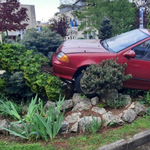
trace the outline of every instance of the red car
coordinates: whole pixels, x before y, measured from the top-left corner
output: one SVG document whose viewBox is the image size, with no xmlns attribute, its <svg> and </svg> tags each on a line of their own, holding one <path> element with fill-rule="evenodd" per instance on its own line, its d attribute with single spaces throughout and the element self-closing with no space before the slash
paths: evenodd
<svg viewBox="0 0 150 150">
<path fill-rule="evenodd" d="M 57 50 L 54 54 L 52 59 L 53 69 L 54 75 L 58 76 L 63 79 L 70 81 L 74 81 L 76 90 L 80 93 L 84 93 L 80 84 L 80 81 L 82 77 L 82 71 L 88 66 L 93 63 L 97 64 L 103 60 L 111 59 L 112 57 L 114 59 L 119 58 L 117 62 L 122 64 L 127 63 L 126 74 L 132 74 L 132 79 L 124 82 L 124 87 L 127 87 L 137 89 L 150 90 L 150 30 L 144 29 L 136 29 L 116 36 L 102 41 L 96 40 L 72 40 L 64 42 Z"/>
</svg>

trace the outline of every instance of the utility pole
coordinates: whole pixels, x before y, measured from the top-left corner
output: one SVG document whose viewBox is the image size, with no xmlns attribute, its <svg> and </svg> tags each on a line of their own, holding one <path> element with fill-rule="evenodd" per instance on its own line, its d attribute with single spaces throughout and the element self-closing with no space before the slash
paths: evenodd
<svg viewBox="0 0 150 150">
<path fill-rule="evenodd" d="M 134 2 L 139 9 L 139 28 L 143 28 L 144 27 L 143 23 L 144 25 L 144 13 L 145 11 L 148 15 L 149 12 L 149 8 L 150 9 L 148 6 L 148 5 L 150 2 L 150 0 L 134 0 Z"/>
<path fill-rule="evenodd" d="M 139 28 L 143 28 L 143 21 L 144 23 L 143 18 L 144 9 L 143 5 L 143 1 L 141 0 L 141 5 L 139 9 L 139 20 L 140 18 L 139 22 L 140 20 Z"/>
</svg>

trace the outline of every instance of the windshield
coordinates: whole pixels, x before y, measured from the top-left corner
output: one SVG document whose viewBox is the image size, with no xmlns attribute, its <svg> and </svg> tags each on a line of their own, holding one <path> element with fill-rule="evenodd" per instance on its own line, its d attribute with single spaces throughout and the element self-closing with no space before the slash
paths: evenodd
<svg viewBox="0 0 150 150">
<path fill-rule="evenodd" d="M 103 41 L 100 43 L 108 50 L 114 52 L 118 52 L 138 42 L 148 37 L 149 37 L 149 35 L 145 33 L 138 29 L 133 30 L 119 35 Z"/>
</svg>

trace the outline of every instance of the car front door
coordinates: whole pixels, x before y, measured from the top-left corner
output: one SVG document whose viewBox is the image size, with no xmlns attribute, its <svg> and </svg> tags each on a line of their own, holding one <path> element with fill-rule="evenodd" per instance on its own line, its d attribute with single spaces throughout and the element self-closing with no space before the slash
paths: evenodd
<svg viewBox="0 0 150 150">
<path fill-rule="evenodd" d="M 132 50 L 135 52 L 135 58 L 130 58 L 122 56 L 123 57 L 124 57 L 123 60 L 124 61 L 127 63 L 127 67 L 125 73 L 128 74 L 132 74 L 132 79 L 125 82 L 124 81 L 124 86 L 127 87 L 133 88 L 146 90 L 150 90 L 150 40 L 146 41 L 141 44 L 136 46 L 131 49 Z"/>
</svg>

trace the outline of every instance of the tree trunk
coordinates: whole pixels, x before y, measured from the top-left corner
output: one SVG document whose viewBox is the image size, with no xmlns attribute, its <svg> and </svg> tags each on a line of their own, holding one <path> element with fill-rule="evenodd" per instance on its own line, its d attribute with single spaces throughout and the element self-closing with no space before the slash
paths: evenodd
<svg viewBox="0 0 150 150">
<path fill-rule="evenodd" d="M 2 45 L 2 32 L 0 32 L 0 42 Z"/>
<path fill-rule="evenodd" d="M 6 38 L 8 38 L 8 31 L 6 29 Z"/>
</svg>

